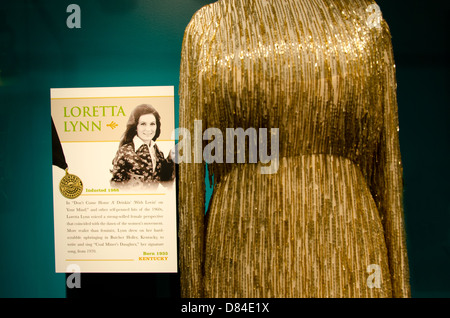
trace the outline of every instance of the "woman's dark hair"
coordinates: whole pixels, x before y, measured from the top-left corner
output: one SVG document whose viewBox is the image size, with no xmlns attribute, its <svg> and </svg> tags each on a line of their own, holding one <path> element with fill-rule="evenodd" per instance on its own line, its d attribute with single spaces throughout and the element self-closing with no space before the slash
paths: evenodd
<svg viewBox="0 0 450 318">
<path fill-rule="evenodd" d="M 156 126 L 157 126 L 155 134 L 152 141 L 154 141 L 159 137 L 160 133 L 160 129 L 161 125 L 160 116 L 159 114 L 153 106 L 148 104 L 143 104 L 136 107 L 132 112 L 129 118 L 125 132 L 120 143 L 120 146 L 132 142 L 133 138 L 137 133 L 137 126 L 139 122 L 139 119 L 142 115 L 153 114 L 156 120 Z"/>
</svg>

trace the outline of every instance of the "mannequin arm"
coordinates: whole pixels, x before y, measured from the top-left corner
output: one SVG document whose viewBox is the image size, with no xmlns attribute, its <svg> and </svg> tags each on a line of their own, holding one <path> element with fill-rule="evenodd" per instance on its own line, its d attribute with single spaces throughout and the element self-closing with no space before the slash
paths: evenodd
<svg viewBox="0 0 450 318">
<path fill-rule="evenodd" d="M 380 61 L 383 68 L 381 72 L 384 89 L 382 96 L 381 95 L 384 111 L 384 123 L 381 135 L 381 144 L 377 156 L 377 164 L 375 178 L 375 187 L 376 191 L 375 198 L 383 224 L 388 254 L 393 297 L 410 297 L 409 274 L 404 217 L 403 212 L 403 173 L 399 141 L 399 128 L 397 103 L 395 66 L 392 49 L 391 36 L 387 25 L 383 20 L 383 33 L 379 45 L 380 51 Z"/>
<path fill-rule="evenodd" d="M 180 250 L 179 254 L 181 281 L 181 297 L 203 297 L 203 275 L 202 271 L 204 258 L 204 233 L 205 197 L 205 168 L 204 163 L 194 163 L 194 156 L 195 148 L 190 141 L 185 139 L 187 145 L 179 153 L 183 152 L 184 162 L 179 162 L 179 234 Z M 198 52 L 198 30 L 195 16 L 187 27 L 183 40 L 179 90 L 180 100 L 180 127 L 189 131 L 192 136 L 194 130 L 194 121 L 203 119 L 203 106 L 198 97 L 198 72 L 197 68 Z"/>
</svg>

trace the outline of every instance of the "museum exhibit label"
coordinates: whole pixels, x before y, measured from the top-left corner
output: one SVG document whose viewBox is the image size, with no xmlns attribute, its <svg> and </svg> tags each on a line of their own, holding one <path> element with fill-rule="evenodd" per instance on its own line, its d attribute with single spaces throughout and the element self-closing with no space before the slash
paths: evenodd
<svg viewBox="0 0 450 318">
<path fill-rule="evenodd" d="M 173 152 L 175 141 L 172 136 L 175 127 L 174 104 L 174 86 L 156 86 L 152 87 L 61 88 L 51 89 L 51 115 L 67 168 L 53 166 L 53 187 L 56 272 L 71 272 L 74 264 L 82 272 L 102 273 L 121 272 L 153 272 L 164 273 L 177 272 L 176 186 Z"/>
</svg>

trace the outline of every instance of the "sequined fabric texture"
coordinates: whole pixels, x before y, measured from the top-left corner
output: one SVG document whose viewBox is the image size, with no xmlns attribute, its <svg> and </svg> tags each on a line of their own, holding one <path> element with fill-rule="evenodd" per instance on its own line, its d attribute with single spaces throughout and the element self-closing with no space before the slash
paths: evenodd
<svg viewBox="0 0 450 318">
<path fill-rule="evenodd" d="M 279 168 L 276 174 L 260 174 L 261 163 L 216 163 L 208 165 L 208 171 L 214 178 L 214 191 L 208 211 L 205 217 L 205 163 L 181 163 L 179 171 L 179 225 L 181 288 L 183 297 L 410 297 L 410 291 L 402 200 L 402 167 L 399 148 L 395 69 L 389 27 L 383 19 L 376 24 L 370 7 L 375 2 L 362 0 L 273 0 L 220 0 L 199 10 L 186 28 L 182 50 L 180 82 L 180 126 L 194 132 L 194 120 L 202 120 L 203 128 L 215 127 L 223 131 L 227 128 L 279 128 Z M 380 285 L 373 285 L 372 274 L 378 275 Z"/>
</svg>

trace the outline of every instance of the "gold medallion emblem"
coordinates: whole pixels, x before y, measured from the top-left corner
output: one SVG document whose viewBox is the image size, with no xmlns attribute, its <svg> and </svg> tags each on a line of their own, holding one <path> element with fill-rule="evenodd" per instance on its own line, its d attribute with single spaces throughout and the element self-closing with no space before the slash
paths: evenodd
<svg viewBox="0 0 450 318">
<path fill-rule="evenodd" d="M 83 184 L 81 180 L 78 176 L 71 174 L 68 173 L 68 169 L 66 169 L 66 174 L 61 180 L 59 185 L 61 194 L 65 197 L 71 199 L 78 198 L 76 197 L 80 196 L 83 190 Z"/>
</svg>

